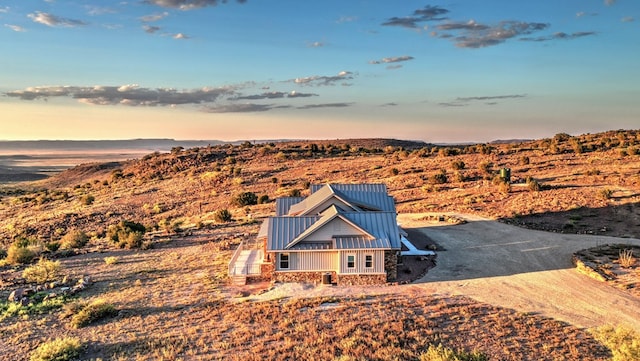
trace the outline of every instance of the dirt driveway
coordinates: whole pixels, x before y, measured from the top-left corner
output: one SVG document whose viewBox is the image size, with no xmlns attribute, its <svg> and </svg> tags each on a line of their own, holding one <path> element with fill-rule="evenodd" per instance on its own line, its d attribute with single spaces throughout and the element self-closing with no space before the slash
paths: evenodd
<svg viewBox="0 0 640 361">
<path fill-rule="evenodd" d="M 510 308 L 524 312 L 536 313 L 567 322 L 580 327 L 592 327 L 608 324 L 623 324 L 640 331 L 640 300 L 623 291 L 578 273 L 571 264 L 571 254 L 578 250 L 609 243 L 627 243 L 640 245 L 640 240 L 598 236 L 559 234 L 524 229 L 477 217 L 465 216 L 470 222 L 460 225 L 443 225 L 421 221 L 424 215 L 408 214 L 399 216 L 399 221 L 407 228 L 418 228 L 446 250 L 438 252 L 437 266 L 417 282 L 425 291 L 440 294 L 464 295 L 489 304 Z"/>
</svg>

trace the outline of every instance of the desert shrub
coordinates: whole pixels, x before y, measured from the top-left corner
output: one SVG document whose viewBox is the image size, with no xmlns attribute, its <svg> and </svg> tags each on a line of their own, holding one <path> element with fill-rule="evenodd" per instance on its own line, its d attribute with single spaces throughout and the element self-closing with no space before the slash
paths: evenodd
<svg viewBox="0 0 640 361">
<path fill-rule="evenodd" d="M 214 214 L 214 218 L 217 222 L 222 223 L 230 222 L 232 219 L 232 214 L 226 209 L 219 209 L 221 210 L 217 210 Z"/>
<path fill-rule="evenodd" d="M 89 194 L 90 195 L 86 195 L 81 198 L 81 203 L 84 205 L 90 205 L 94 203 L 95 199 L 95 197 Z"/>
<path fill-rule="evenodd" d="M 22 276 L 27 282 L 29 282 L 41 284 L 50 281 L 54 280 L 60 275 L 61 271 L 61 266 L 59 261 L 54 261 L 48 260 L 44 258 L 40 258 L 38 262 L 34 265 L 28 267 L 23 271 Z"/>
<path fill-rule="evenodd" d="M 70 323 L 71 327 L 76 328 L 80 328 L 105 318 L 115 316 L 118 312 L 114 306 L 102 300 L 96 300 L 83 307 L 71 318 Z"/>
<path fill-rule="evenodd" d="M 145 226 L 139 223 L 125 220 L 116 225 L 109 225 L 107 232 L 107 238 L 121 248 L 140 248 L 143 243 L 143 236 L 146 231 Z"/>
<path fill-rule="evenodd" d="M 301 192 L 300 189 L 291 189 L 289 192 L 289 197 L 299 197 L 301 196 Z"/>
<path fill-rule="evenodd" d="M 542 190 L 542 185 L 536 180 L 532 178 L 528 178 L 527 181 L 527 185 L 530 191 L 538 191 Z"/>
<path fill-rule="evenodd" d="M 24 264 L 31 263 L 35 258 L 38 254 L 32 248 L 26 245 L 21 244 L 19 240 L 11 244 L 7 251 L 6 261 L 10 264 Z"/>
<path fill-rule="evenodd" d="M 236 194 L 232 199 L 232 204 L 236 205 L 237 206 L 244 206 L 253 205 L 257 204 L 257 199 L 258 201 L 256 194 L 252 192 L 243 192 Z"/>
<path fill-rule="evenodd" d="M 489 359 L 487 356 L 479 352 L 474 352 L 470 353 L 466 352 L 458 352 L 448 348 L 446 348 L 441 345 L 436 346 L 430 345 L 426 352 L 420 355 L 419 361 L 488 361 Z"/>
<path fill-rule="evenodd" d="M 107 256 L 109 257 L 105 257 L 104 260 L 105 264 L 110 265 L 116 264 L 118 262 L 119 258 L 115 256 Z"/>
<path fill-rule="evenodd" d="M 430 176 L 428 181 L 432 184 L 444 184 L 448 182 L 448 178 L 445 171 L 443 170 L 439 172 Z"/>
<path fill-rule="evenodd" d="M 269 196 L 265 194 L 266 195 L 261 195 L 258 199 L 258 204 L 264 204 L 269 202 L 270 200 Z"/>
<path fill-rule="evenodd" d="M 608 188 L 604 188 L 599 191 L 600 196 L 604 199 L 608 199 L 612 198 L 613 194 L 613 190 L 612 190 Z"/>
<path fill-rule="evenodd" d="M 612 361 L 621 361 L 640 360 L 640 335 L 635 332 L 634 330 L 622 327 L 602 326 L 591 331 L 595 339 L 596 339 L 612 351 Z"/>
<path fill-rule="evenodd" d="M 278 178 L 276 177 L 272 177 L 271 180 L 272 183 L 275 184 L 278 182 Z"/>
<path fill-rule="evenodd" d="M 63 361 L 75 359 L 80 355 L 82 345 L 79 339 L 74 337 L 64 337 L 45 342 L 41 344 L 32 352 L 29 361 Z"/>
<path fill-rule="evenodd" d="M 4 249 L 0 248 L 0 260 L 6 259 L 7 255 L 7 251 Z"/>
<path fill-rule="evenodd" d="M 395 176 L 399 174 L 399 170 L 396 168 L 392 168 L 390 172 L 391 172 L 391 174 Z"/>
<path fill-rule="evenodd" d="M 44 243 L 45 248 L 49 251 L 51 252 L 55 252 L 61 247 L 60 242 L 54 241 L 50 242 L 48 242 Z"/>
<path fill-rule="evenodd" d="M 598 175 L 602 172 L 598 169 L 591 169 L 586 172 L 587 175 Z"/>
<path fill-rule="evenodd" d="M 620 265 L 624 268 L 629 268 L 633 266 L 636 262 L 636 259 L 633 254 L 633 250 L 631 249 L 624 249 L 626 250 L 621 250 L 619 253 L 619 258 L 618 260 Z"/>
<path fill-rule="evenodd" d="M 493 164 L 489 162 L 483 162 L 478 165 L 478 170 L 486 176 L 490 176 L 492 173 L 492 168 Z"/>
<path fill-rule="evenodd" d="M 530 164 L 530 158 L 527 156 L 522 156 L 521 158 L 520 156 L 519 163 L 522 165 L 526 165 Z"/>
<path fill-rule="evenodd" d="M 456 160 L 451 163 L 453 170 L 460 170 L 464 169 L 466 165 L 465 165 L 464 161 L 460 160 Z"/>
<path fill-rule="evenodd" d="M 80 248 L 86 245 L 89 239 L 89 238 L 85 232 L 78 230 L 73 230 L 64 235 L 60 241 L 60 249 L 69 249 Z"/>
</svg>

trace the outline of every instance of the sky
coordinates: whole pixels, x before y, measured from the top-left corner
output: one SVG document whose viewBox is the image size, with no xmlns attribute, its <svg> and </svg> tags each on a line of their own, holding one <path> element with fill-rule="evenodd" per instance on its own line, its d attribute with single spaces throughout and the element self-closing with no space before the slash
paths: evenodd
<svg viewBox="0 0 640 361">
<path fill-rule="evenodd" d="M 279 139 L 396 138 L 437 142 L 483 142 L 500 139 L 528 139 L 549 137 L 562 132 L 576 135 L 614 129 L 638 129 L 640 124 L 640 0 L 467 0 L 441 1 L 249 0 L 136 0 L 126 1 L 0 0 L 0 140 L 69 139 L 119 139 L 150 138 L 242 140 Z"/>
</svg>

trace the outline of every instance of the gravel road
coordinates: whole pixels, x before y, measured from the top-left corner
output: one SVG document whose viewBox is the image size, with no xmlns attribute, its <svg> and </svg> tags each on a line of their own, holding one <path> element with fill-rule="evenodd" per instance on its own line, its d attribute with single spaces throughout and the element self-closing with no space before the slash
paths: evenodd
<svg viewBox="0 0 640 361">
<path fill-rule="evenodd" d="M 640 300 L 630 294 L 577 272 L 571 263 L 571 256 L 575 251 L 609 243 L 626 243 L 640 245 L 640 240 L 634 239 L 598 236 L 559 234 L 525 229 L 473 216 L 462 216 L 470 222 L 460 225 L 445 225 L 421 221 L 424 215 L 408 214 L 399 216 L 400 223 L 407 228 L 418 228 L 446 250 L 438 252 L 437 266 L 416 283 L 426 291 L 438 294 L 464 295 L 485 303 L 514 309 L 523 312 L 536 313 L 567 322 L 579 327 L 594 327 L 606 324 L 625 325 L 640 331 Z"/>
</svg>

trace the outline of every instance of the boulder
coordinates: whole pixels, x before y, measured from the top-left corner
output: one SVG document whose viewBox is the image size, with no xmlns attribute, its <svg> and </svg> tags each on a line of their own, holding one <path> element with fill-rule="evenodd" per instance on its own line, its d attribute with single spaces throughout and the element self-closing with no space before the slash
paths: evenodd
<svg viewBox="0 0 640 361">
<path fill-rule="evenodd" d="M 11 292 L 8 298 L 8 301 L 11 302 L 18 302 L 23 298 L 24 294 L 25 293 L 23 288 L 19 288 Z"/>
</svg>

